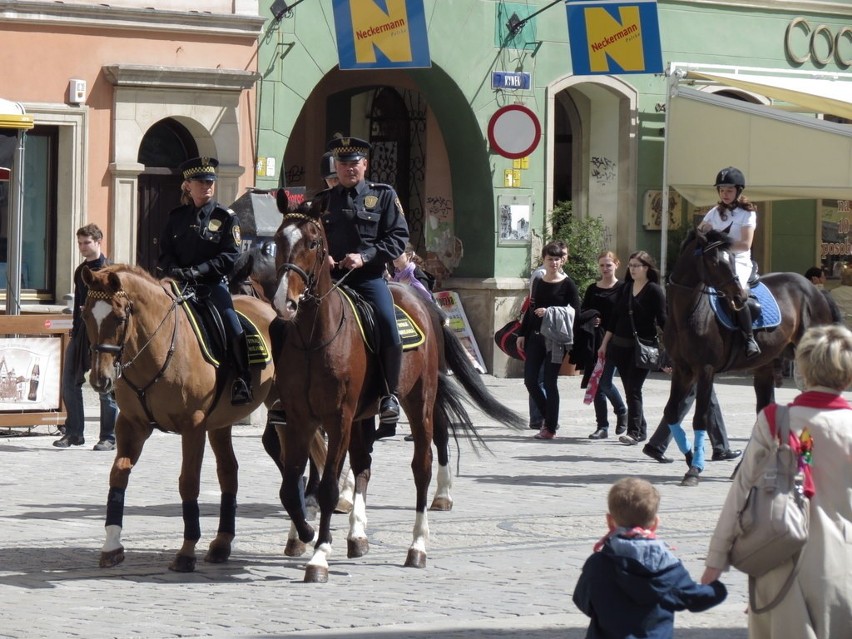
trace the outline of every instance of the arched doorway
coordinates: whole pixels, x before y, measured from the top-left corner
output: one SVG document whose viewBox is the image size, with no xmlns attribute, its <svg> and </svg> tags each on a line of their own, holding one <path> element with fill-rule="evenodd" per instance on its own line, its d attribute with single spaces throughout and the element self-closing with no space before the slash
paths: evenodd
<svg viewBox="0 0 852 639">
<path fill-rule="evenodd" d="M 188 130 L 173 118 L 166 118 L 154 124 L 146 133 L 140 145 L 137 161 L 145 166 L 145 170 L 138 178 L 138 213 L 136 263 L 153 274 L 159 254 L 159 236 L 166 223 L 169 212 L 180 204 L 180 187 L 182 180 L 176 169 L 182 162 L 199 154 L 196 142 Z"/>
</svg>

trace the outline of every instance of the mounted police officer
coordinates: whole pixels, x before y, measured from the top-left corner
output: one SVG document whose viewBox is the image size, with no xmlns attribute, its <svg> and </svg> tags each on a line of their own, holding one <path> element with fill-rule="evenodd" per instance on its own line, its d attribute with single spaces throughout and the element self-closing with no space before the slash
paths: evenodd
<svg viewBox="0 0 852 639">
<path fill-rule="evenodd" d="M 332 277 L 339 280 L 345 276 L 345 282 L 371 303 L 376 311 L 376 320 L 381 336 L 379 357 L 386 388 L 379 405 L 380 426 L 376 433 L 376 439 L 394 435 L 400 409 L 398 398 L 402 351 L 401 340 L 397 329 L 392 296 L 384 276 L 386 265 L 403 253 L 409 238 L 408 228 L 399 198 L 391 186 L 365 180 L 371 144 L 358 138 L 344 137 L 331 140 L 327 146 L 334 159 L 338 184 L 314 199 L 314 206 L 323 206 L 322 219 L 328 239 Z"/>
<path fill-rule="evenodd" d="M 229 352 L 236 375 L 231 391 L 231 404 L 242 405 L 252 401 L 251 378 L 245 336 L 233 306 L 233 302 L 227 287 L 227 279 L 240 252 L 240 229 L 238 220 L 233 212 L 220 206 L 214 199 L 217 158 L 198 157 L 185 161 L 179 168 L 183 178 L 181 201 L 183 205 L 171 211 L 165 228 L 161 236 L 158 269 L 175 280 L 193 286 L 199 296 L 208 295 L 221 314 L 225 328 Z"/>
</svg>

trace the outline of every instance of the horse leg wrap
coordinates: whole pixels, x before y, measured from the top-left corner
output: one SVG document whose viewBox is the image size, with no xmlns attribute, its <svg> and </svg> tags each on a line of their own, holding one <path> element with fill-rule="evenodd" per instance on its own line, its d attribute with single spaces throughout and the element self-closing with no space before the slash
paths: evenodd
<svg viewBox="0 0 852 639">
<path fill-rule="evenodd" d="M 119 527 L 123 527 L 123 517 L 124 507 L 125 489 L 121 488 L 114 488 L 110 487 L 108 494 L 107 509 L 105 526 L 109 526 L 114 525 Z"/>
<path fill-rule="evenodd" d="M 229 493 L 223 493 L 220 502 L 220 516 L 218 532 L 233 535 L 235 535 L 235 519 L 237 507 L 236 495 Z"/>
<path fill-rule="evenodd" d="M 200 528 L 200 513 L 197 500 L 182 502 L 184 526 L 184 540 L 198 541 L 201 535 Z"/>
<path fill-rule="evenodd" d="M 679 450 L 684 454 L 688 453 L 690 449 L 686 434 L 681 424 L 670 424 L 669 426 L 672 436 L 677 445 Z"/>
<path fill-rule="evenodd" d="M 702 470 L 704 469 L 705 463 L 704 442 L 706 431 L 702 430 L 696 430 L 694 433 L 694 441 L 693 460 L 692 465 Z"/>
</svg>

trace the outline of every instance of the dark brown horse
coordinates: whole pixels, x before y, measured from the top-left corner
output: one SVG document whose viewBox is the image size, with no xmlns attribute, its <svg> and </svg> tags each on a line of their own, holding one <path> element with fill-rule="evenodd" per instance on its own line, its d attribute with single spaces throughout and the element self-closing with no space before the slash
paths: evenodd
<svg viewBox="0 0 852 639">
<path fill-rule="evenodd" d="M 328 556 L 331 551 L 331 515 L 338 498 L 337 478 L 347 449 L 357 484 L 347 541 L 349 557 L 363 556 L 369 549 L 366 531 L 366 492 L 371 470 L 370 444 L 361 428 L 352 428 L 353 421 L 366 419 L 377 414 L 380 377 L 376 358 L 368 352 L 351 305 L 331 278 L 327 262 L 328 246 L 321 220 L 309 213 L 287 213 L 276 235 L 279 281 L 272 303 L 281 318 L 288 322 L 284 344 L 276 356 L 276 380 L 288 418 L 288 425 L 277 430 L 282 441 L 284 472 L 283 498 L 300 543 L 316 542 L 313 556 L 306 567 L 305 582 L 326 582 L 328 577 Z M 414 534 L 404 565 L 424 568 L 429 534 L 426 510 L 433 463 L 431 447 L 433 436 L 438 450 L 446 448 L 450 432 L 460 431 L 475 441 L 481 441 L 461 401 L 462 394 L 445 372 L 451 369 L 474 403 L 495 420 L 522 429 L 520 417 L 496 401 L 489 393 L 468 358 L 463 346 L 444 322 L 436 306 L 427 303 L 409 287 L 393 285 L 394 300 L 426 334 L 421 345 L 404 352 L 399 397 L 414 436 L 412 467 L 416 489 Z M 307 459 L 307 446 L 320 426 L 328 435 L 328 455 L 319 490 L 321 514 L 318 537 L 304 516 L 298 490 Z M 449 467 L 439 468 L 439 493 L 450 477 L 442 477 Z"/>
<path fill-rule="evenodd" d="M 742 335 L 739 330 L 729 330 L 720 325 L 710 304 L 708 286 L 713 287 L 723 304 L 738 308 L 747 301 L 747 294 L 740 286 L 731 262 L 730 240 L 727 234 L 716 231 L 703 232 L 693 229 L 684 241 L 667 287 L 668 316 L 664 332 L 664 343 L 673 367 L 670 395 L 664 414 L 666 424 L 678 423 L 678 409 L 693 384 L 697 384 L 693 429 L 706 430 L 710 397 L 714 376 L 725 371 L 752 371 L 758 411 L 774 401 L 776 374 L 781 368 L 782 359 L 792 359 L 796 345 L 809 326 L 838 322 L 839 316 L 835 304 L 809 281 L 797 273 L 772 273 L 761 276 L 760 280 L 772 292 L 781 310 L 781 321 L 777 327 L 755 331 L 754 335 L 761 349 L 759 356 L 746 360 Z"/>
<path fill-rule="evenodd" d="M 145 442 L 155 428 L 181 434 L 183 457 L 178 489 L 183 503 L 184 542 L 169 568 L 183 572 L 195 570 L 195 549 L 200 537 L 198 498 L 206 435 L 216 458 L 221 494 L 219 527 L 204 559 L 221 563 L 229 558 L 234 537 L 238 466 L 231 443 L 231 425 L 247 416 L 265 400 L 269 406 L 278 395 L 272 381 L 273 365 L 252 369 L 253 402 L 244 406 L 232 406 L 222 388 L 230 388 L 230 377 L 217 387 L 216 369 L 206 361 L 182 307 L 183 299 L 172 292 L 168 280 L 158 281 L 139 268 L 117 264 L 94 272 L 84 269 L 83 278 L 90 291 L 82 314 L 92 349 L 90 384 L 99 392 L 114 391 L 120 411 L 116 424 L 116 455 L 111 471 L 106 520 L 106 539 L 99 562 L 102 567 L 116 566 L 125 559 L 121 538 L 125 494 L 131 470 L 139 460 Z M 276 316 L 269 305 L 248 297 L 235 297 L 235 308 L 254 322 L 269 345 L 268 325 Z"/>
</svg>

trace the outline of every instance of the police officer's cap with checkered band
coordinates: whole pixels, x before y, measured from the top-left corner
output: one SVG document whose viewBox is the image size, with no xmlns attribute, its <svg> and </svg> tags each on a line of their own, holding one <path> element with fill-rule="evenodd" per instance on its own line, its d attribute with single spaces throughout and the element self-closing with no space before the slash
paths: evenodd
<svg viewBox="0 0 852 639">
<path fill-rule="evenodd" d="M 216 180 L 216 169 L 220 162 L 215 158 L 202 156 L 190 159 L 184 162 L 180 165 L 179 170 L 184 180 Z"/>
<path fill-rule="evenodd" d="M 333 139 L 327 143 L 327 150 L 331 152 L 336 161 L 347 162 L 356 161 L 367 157 L 372 147 L 369 142 L 358 138 L 350 137 L 343 137 Z"/>
</svg>

